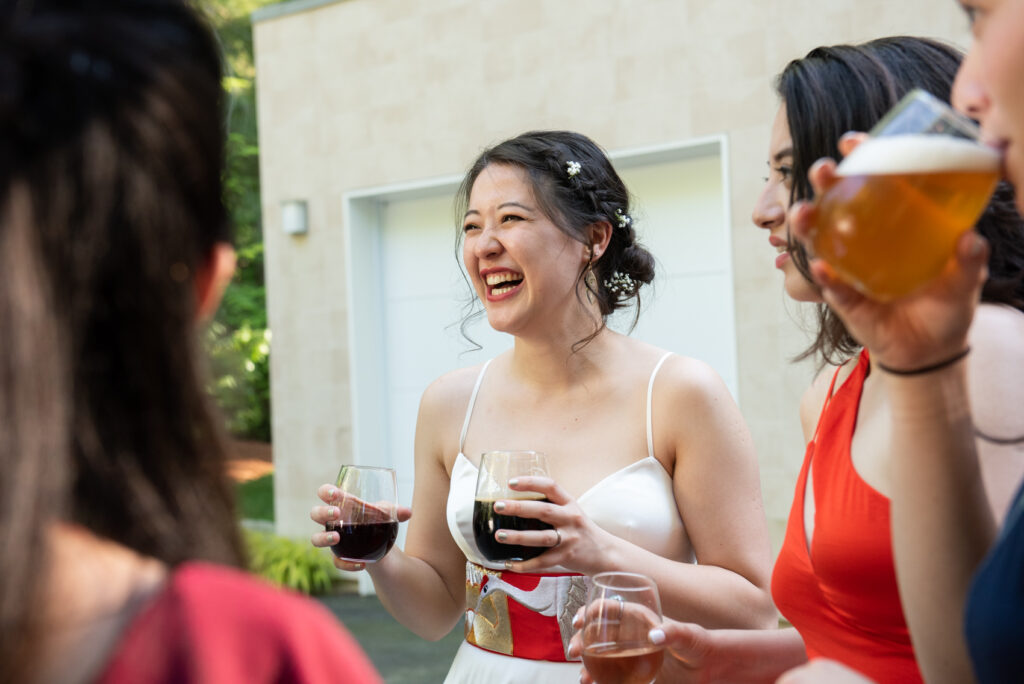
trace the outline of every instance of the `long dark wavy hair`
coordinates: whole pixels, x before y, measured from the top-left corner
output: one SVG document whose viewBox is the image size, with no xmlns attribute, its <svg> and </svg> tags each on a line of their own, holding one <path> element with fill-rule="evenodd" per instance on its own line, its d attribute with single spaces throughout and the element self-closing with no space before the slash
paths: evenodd
<svg viewBox="0 0 1024 684">
<path fill-rule="evenodd" d="M 463 219 L 474 183 L 483 170 L 493 164 L 510 165 L 524 170 L 541 211 L 566 235 L 584 244 L 589 244 L 588 227 L 603 220 L 612 226 L 611 238 L 606 250 L 599 259 L 584 266 L 577 275 L 577 280 L 598 303 L 601 317 L 595 324 L 594 333 L 575 344 L 576 349 L 593 339 L 604 326 L 607 316 L 620 309 L 635 305 L 634 326 L 639 315 L 641 287 L 653 280 L 655 273 L 655 257 L 638 241 L 630 206 L 631 197 L 624 183 L 601 148 L 587 136 L 574 131 L 529 131 L 485 149 L 473 163 L 464 178 L 456 197 L 457 246 L 461 244 Z M 471 312 L 463 320 L 462 329 L 465 336 L 468 323 L 475 317 Z M 570 175 L 569 163 L 579 164 L 578 169 Z M 594 279 L 585 278 L 588 270 L 593 270 Z M 475 308 L 475 295 L 468 308 Z M 617 276 L 619 285 L 613 283 Z"/>
<path fill-rule="evenodd" d="M 792 201 L 814 198 L 806 173 L 816 160 L 823 157 L 840 158 L 837 141 L 847 131 L 867 131 L 911 89 L 921 88 L 949 103 L 952 85 L 964 54 L 955 48 L 931 39 L 902 36 L 874 40 L 863 44 L 820 47 L 810 51 L 805 57 L 790 62 L 777 78 L 776 90 L 786 108 L 793 149 Z M 1024 226 L 1015 208 L 1013 188 L 1005 182 L 1001 183 L 976 227 L 992 245 L 988 279 L 982 291 L 982 301 L 1008 304 L 1024 311 Z M 796 359 L 815 358 L 820 362 L 838 365 L 859 351 L 860 345 L 826 304 L 817 304 L 815 340 Z M 796 266 L 810 280 L 806 251 L 792 239 L 789 246 Z"/>
<path fill-rule="evenodd" d="M 220 53 L 210 32 L 185 0 L 0 0 L 0 270 L 0 534 L 0 681 L 23 681 L 31 670 L 37 636 L 45 630 L 40 609 L 48 560 L 47 531 L 59 520 L 81 525 L 97 535 L 174 566 L 192 558 L 238 565 L 243 557 L 230 486 L 225 476 L 221 425 L 204 390 L 204 371 L 198 344 L 195 276 L 216 243 L 231 239 L 222 199 L 223 129 Z"/>
</svg>

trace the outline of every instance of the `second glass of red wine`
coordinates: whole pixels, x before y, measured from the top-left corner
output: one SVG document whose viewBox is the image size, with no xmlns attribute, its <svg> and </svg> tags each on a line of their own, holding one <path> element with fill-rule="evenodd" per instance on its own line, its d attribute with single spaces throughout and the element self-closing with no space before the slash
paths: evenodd
<svg viewBox="0 0 1024 684">
<path fill-rule="evenodd" d="M 394 544 L 398 534 L 396 477 L 394 469 L 370 466 L 342 465 L 335 485 L 341 493 L 341 500 L 334 503 L 341 511 L 340 519 L 326 523 L 326 530 L 339 532 L 340 541 L 330 547 L 337 558 L 345 561 L 365 563 L 376 562 L 385 556 Z"/>
<path fill-rule="evenodd" d="M 661 623 L 660 599 L 656 585 L 652 579 L 641 574 L 624 572 L 607 572 L 595 575 L 589 588 L 583 628 L 583 663 L 592 679 L 598 684 L 649 684 L 655 680 L 663 662 L 664 649 L 651 643 L 648 637 L 649 630 Z"/>
<path fill-rule="evenodd" d="M 494 502 L 504 500 L 528 500 L 549 501 L 541 493 L 511 490 L 507 484 L 510 479 L 522 476 L 547 476 L 546 458 L 543 453 L 532 451 L 492 451 L 482 454 L 479 470 L 473 512 L 473 531 L 476 544 L 483 557 L 492 562 L 528 560 L 548 550 L 548 546 L 526 546 L 497 542 L 495 535 L 498 530 L 522 531 L 551 530 L 553 526 L 538 519 L 506 515 L 494 511 Z"/>
</svg>

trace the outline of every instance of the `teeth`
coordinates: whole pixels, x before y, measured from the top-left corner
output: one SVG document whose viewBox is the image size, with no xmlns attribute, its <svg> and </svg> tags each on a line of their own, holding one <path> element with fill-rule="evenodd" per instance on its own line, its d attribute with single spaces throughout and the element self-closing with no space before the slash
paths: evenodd
<svg viewBox="0 0 1024 684">
<path fill-rule="evenodd" d="M 788 250 L 788 245 L 782 244 L 784 245 L 780 245 L 776 246 L 777 253 L 781 254 L 787 252 Z"/>
<path fill-rule="evenodd" d="M 507 272 L 493 273 L 489 274 L 485 277 L 485 281 L 488 286 L 493 287 L 502 283 L 522 279 L 522 275 L 512 272 L 505 271 Z M 512 288 L 502 288 L 505 291 Z"/>
<path fill-rule="evenodd" d="M 492 289 L 492 295 L 496 296 L 501 295 L 514 289 L 515 289 L 515 286 L 506 286 L 504 287 L 500 287 Z"/>
</svg>

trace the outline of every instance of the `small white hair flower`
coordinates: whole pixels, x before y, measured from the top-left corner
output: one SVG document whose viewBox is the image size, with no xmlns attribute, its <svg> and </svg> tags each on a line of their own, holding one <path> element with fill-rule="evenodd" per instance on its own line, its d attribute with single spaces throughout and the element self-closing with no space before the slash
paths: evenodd
<svg viewBox="0 0 1024 684">
<path fill-rule="evenodd" d="M 616 208 L 615 215 L 618 221 L 618 225 L 620 228 L 624 228 L 631 224 L 631 218 L 628 214 L 624 214 L 621 208 Z"/>
<path fill-rule="evenodd" d="M 638 287 L 636 282 L 627 274 L 615 271 L 612 276 L 604 281 L 605 287 L 613 294 L 617 297 L 632 296 Z"/>
<path fill-rule="evenodd" d="M 566 161 L 566 169 L 568 177 L 572 178 L 579 174 L 581 167 L 581 163 L 574 161 Z"/>
</svg>

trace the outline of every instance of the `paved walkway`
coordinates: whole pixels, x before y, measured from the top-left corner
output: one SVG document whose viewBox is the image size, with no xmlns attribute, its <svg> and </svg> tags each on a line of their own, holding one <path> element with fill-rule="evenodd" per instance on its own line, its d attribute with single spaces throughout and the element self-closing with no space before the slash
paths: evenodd
<svg viewBox="0 0 1024 684">
<path fill-rule="evenodd" d="M 418 637 L 392 618 L 383 607 L 375 596 L 361 597 L 354 593 L 317 597 L 348 629 L 358 641 L 388 684 L 438 684 L 442 683 L 462 639 L 463 629 L 461 621 L 452 632 L 439 642 L 429 642 Z"/>
</svg>

